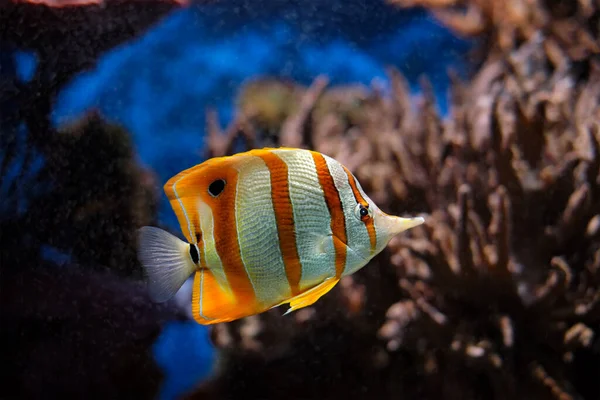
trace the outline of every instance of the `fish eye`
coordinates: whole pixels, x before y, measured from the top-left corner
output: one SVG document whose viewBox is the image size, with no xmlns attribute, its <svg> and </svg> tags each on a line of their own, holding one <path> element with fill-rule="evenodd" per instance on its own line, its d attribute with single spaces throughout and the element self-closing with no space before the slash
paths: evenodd
<svg viewBox="0 0 600 400">
<path fill-rule="evenodd" d="M 217 179 L 210 184 L 208 188 L 208 191 L 211 196 L 216 197 L 220 195 L 223 191 L 225 187 L 226 182 L 222 179 Z"/>
<path fill-rule="evenodd" d="M 356 218 L 361 221 L 364 221 L 369 218 L 369 217 L 371 213 L 368 207 L 368 204 L 367 206 L 361 205 L 363 204 L 358 203 L 355 209 L 354 213 Z"/>
</svg>

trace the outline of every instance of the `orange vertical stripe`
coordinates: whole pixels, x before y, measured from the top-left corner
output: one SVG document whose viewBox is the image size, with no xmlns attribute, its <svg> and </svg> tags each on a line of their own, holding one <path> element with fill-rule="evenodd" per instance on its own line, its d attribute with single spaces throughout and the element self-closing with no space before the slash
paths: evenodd
<svg viewBox="0 0 600 400">
<path fill-rule="evenodd" d="M 237 223 L 235 213 L 235 204 L 237 188 L 238 172 L 231 164 L 216 170 L 209 171 L 215 176 L 208 177 L 208 183 L 220 178 L 226 180 L 226 187 L 217 199 L 209 199 L 208 193 L 203 198 L 212 209 L 214 221 L 214 235 L 216 251 L 219 255 L 230 287 L 238 302 L 247 306 L 255 303 L 256 297 L 252 284 L 242 260 L 237 235 Z"/>
<path fill-rule="evenodd" d="M 250 309 L 256 305 L 256 296 L 251 282 L 242 260 L 237 237 L 237 225 L 235 215 L 235 201 L 237 188 L 238 172 L 235 166 L 244 155 L 239 155 L 230 157 L 210 159 L 199 165 L 184 171 L 169 180 L 165 186 L 165 190 L 174 208 L 181 201 L 187 213 L 198 219 L 197 202 L 200 200 L 211 208 L 214 222 L 214 228 L 213 232 L 216 250 L 219 255 L 229 285 L 239 307 Z M 211 183 L 220 178 L 226 182 L 224 190 L 215 198 L 208 193 L 208 188 Z M 187 230 L 187 221 L 180 219 L 182 230 Z M 176 181 L 176 193 L 171 188 Z M 194 242 L 194 238 L 190 238 L 190 242 Z"/>
<path fill-rule="evenodd" d="M 368 208 L 369 206 L 368 202 L 363 198 L 357 186 L 356 181 L 352 173 L 344 166 L 342 167 L 346 173 L 350 185 L 356 201 L 364 206 Z M 371 254 L 373 254 L 375 250 L 376 246 L 376 232 L 373 219 L 369 216 L 360 219 L 365 223 L 369 237 L 370 241 L 371 250 Z"/>
<path fill-rule="evenodd" d="M 331 216 L 331 228 L 334 238 L 336 277 L 340 278 L 345 268 L 346 258 L 346 249 L 347 239 L 345 222 L 345 218 L 339 193 L 336 186 L 323 155 L 319 153 L 311 151 L 316 167 L 319 182 L 324 193 L 325 200 Z"/>
<path fill-rule="evenodd" d="M 282 255 L 288 281 L 293 297 L 300 292 L 299 284 L 301 279 L 302 269 L 297 248 L 293 210 L 289 191 L 288 170 L 287 164 L 275 154 L 269 151 L 260 151 L 255 154 L 262 158 L 268 168 L 270 173 L 271 189 L 271 194 L 276 220 L 279 238 L 279 244 Z"/>
</svg>

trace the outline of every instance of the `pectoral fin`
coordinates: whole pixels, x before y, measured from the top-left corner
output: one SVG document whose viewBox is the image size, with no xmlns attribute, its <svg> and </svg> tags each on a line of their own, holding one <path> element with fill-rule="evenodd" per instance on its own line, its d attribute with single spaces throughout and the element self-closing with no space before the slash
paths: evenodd
<svg viewBox="0 0 600 400">
<path fill-rule="evenodd" d="M 290 308 L 283 314 L 285 315 L 295 310 L 309 306 L 313 304 L 321 297 L 331 290 L 340 280 L 337 278 L 329 278 L 320 284 L 290 299 L 285 302 L 290 304 Z"/>
</svg>

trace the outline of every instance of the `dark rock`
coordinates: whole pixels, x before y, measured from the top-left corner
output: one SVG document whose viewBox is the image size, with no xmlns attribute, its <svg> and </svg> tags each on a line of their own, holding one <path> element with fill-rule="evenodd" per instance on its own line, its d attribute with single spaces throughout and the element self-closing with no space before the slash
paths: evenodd
<svg viewBox="0 0 600 400">
<path fill-rule="evenodd" d="M 108 274 L 92 273 L 76 268 L 47 265 L 34 271 L 29 270 L 19 271 L 12 269 L 2 276 L 0 292 L 0 347 L 5 367 L 2 374 L 2 398 L 37 399 L 47 398 L 154 399 L 163 380 L 163 376 L 153 357 L 152 347 L 166 322 L 187 319 L 172 305 L 155 305 L 148 297 L 145 290 L 140 284 L 124 281 Z"/>
</svg>

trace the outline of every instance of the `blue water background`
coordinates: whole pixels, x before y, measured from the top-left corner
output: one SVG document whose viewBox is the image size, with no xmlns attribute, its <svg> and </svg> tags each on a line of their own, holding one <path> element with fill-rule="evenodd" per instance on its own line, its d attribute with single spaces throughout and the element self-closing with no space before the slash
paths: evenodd
<svg viewBox="0 0 600 400">
<path fill-rule="evenodd" d="M 403 72 L 416 92 L 418 75 L 426 74 L 432 82 L 442 114 L 446 112 L 447 69 L 450 65 L 459 73 L 464 72 L 467 65 L 466 53 L 473 44 L 455 37 L 422 10 L 399 10 L 374 0 L 317 0 L 308 2 L 229 0 L 210 5 L 194 6 L 174 12 L 145 35 L 105 53 L 94 70 L 82 73 L 62 92 L 53 114 L 53 122 L 58 125 L 80 116 L 91 108 L 99 109 L 106 117 L 123 125 L 133 134 L 141 162 L 156 171 L 161 184 L 178 172 L 202 161 L 201 152 L 204 145 L 205 107 L 217 108 L 222 126 L 232 119 L 234 97 L 240 85 L 249 78 L 266 75 L 289 78 L 307 85 L 319 74 L 328 74 L 331 84 L 358 83 L 369 84 L 374 78 L 387 82 L 385 67 L 393 65 Z M 193 323 L 174 323 L 166 328 L 154 347 L 157 361 L 165 370 L 166 379 L 161 392 L 161 399 L 173 399 L 191 387 L 210 372 L 213 355 L 206 328 Z M 19 53 L 16 60 L 20 78 L 27 81 L 35 66 L 35 58 Z M 178 231 L 176 219 L 163 195 L 159 216 L 161 221 Z"/>
<path fill-rule="evenodd" d="M 459 73 L 465 69 L 465 54 L 471 44 L 456 38 L 422 10 L 399 10 L 373 0 L 331 1 L 320 0 L 309 2 L 313 7 L 286 5 L 294 2 L 266 1 L 257 8 L 257 2 L 234 0 L 206 6 L 195 6 L 175 12 L 142 37 L 112 50 L 100 60 L 96 69 L 80 75 L 61 95 L 52 119 L 58 124 L 77 116 L 94 106 L 108 117 L 122 124 L 133 134 L 142 162 L 157 171 L 161 184 L 180 171 L 202 161 L 201 150 L 204 144 L 205 112 L 207 107 L 217 108 L 222 126 L 232 119 L 234 97 L 240 85 L 247 79 L 262 75 L 286 77 L 308 85 L 318 74 L 327 74 L 332 85 L 356 82 L 369 84 L 375 77 L 386 81 L 385 66 L 394 65 L 404 73 L 415 90 L 419 74 L 426 74 L 432 81 L 439 96 L 441 111 L 446 109 L 447 68 L 451 64 Z M 160 220 L 177 230 L 177 220 L 164 198 L 160 210 Z"/>
</svg>

